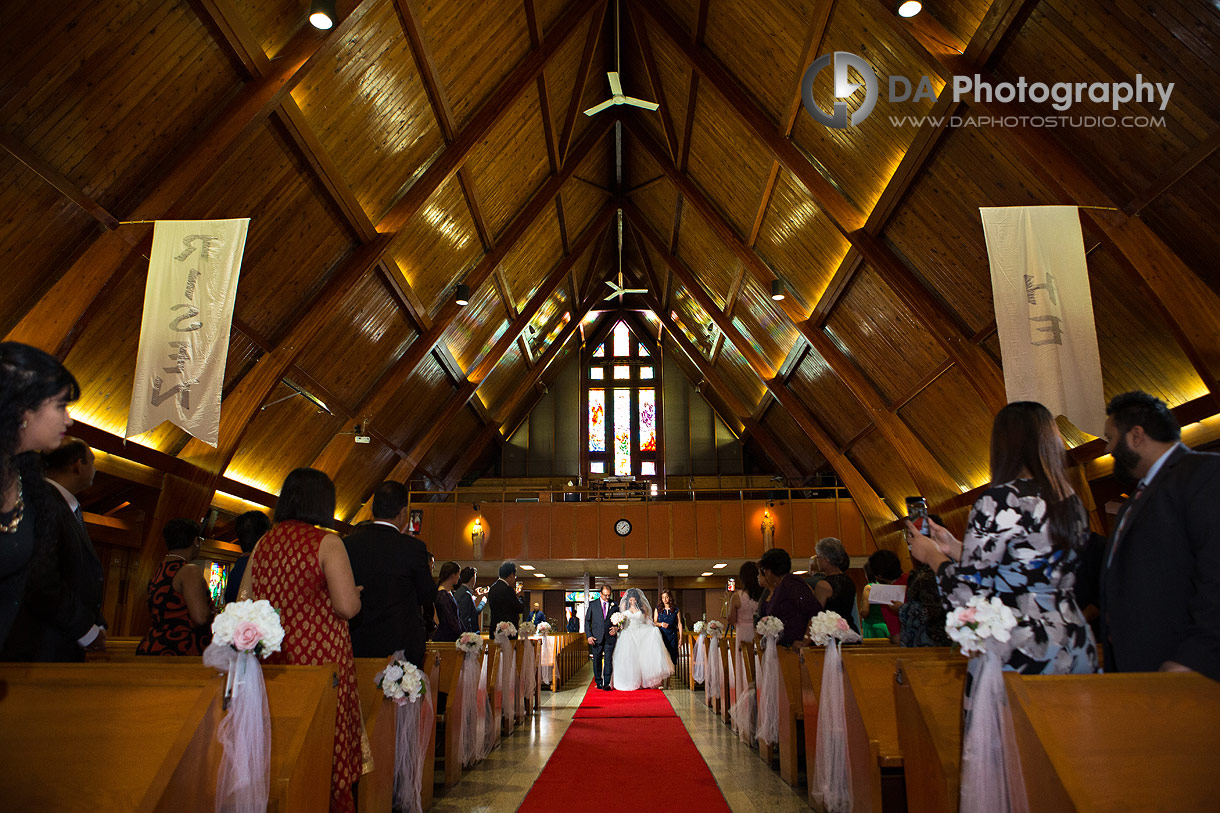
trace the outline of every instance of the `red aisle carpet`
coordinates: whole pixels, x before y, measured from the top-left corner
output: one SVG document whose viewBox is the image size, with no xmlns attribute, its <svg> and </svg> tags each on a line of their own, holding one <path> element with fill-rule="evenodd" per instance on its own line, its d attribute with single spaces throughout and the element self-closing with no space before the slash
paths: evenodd
<svg viewBox="0 0 1220 813">
<path fill-rule="evenodd" d="M 711 773 L 662 691 L 608 692 L 590 688 L 565 734 L 518 811 L 545 811 L 581 808 L 605 799 L 615 811 L 638 805 L 644 810 L 664 809 L 679 799 L 683 808 L 701 811 L 730 811 Z"/>
</svg>

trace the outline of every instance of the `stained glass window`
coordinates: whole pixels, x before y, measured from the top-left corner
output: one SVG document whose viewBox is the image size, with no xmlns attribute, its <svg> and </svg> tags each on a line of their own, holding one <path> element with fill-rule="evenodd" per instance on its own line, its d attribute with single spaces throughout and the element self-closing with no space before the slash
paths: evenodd
<svg viewBox="0 0 1220 813">
<path fill-rule="evenodd" d="M 656 478 L 664 472 L 660 462 L 660 373 L 656 360 L 660 354 L 658 346 L 649 343 L 648 334 L 636 332 L 631 322 L 623 320 L 599 335 L 604 339 L 585 356 L 584 389 L 588 404 L 587 441 L 585 456 L 588 474 Z M 609 392 L 604 383 L 608 378 L 614 383 Z M 611 370 L 607 371 L 605 362 L 612 359 Z"/>
<path fill-rule="evenodd" d="M 655 390 L 651 389 L 640 389 L 639 394 L 639 427 L 638 434 L 640 451 L 656 452 L 656 438 L 655 419 L 656 415 Z"/>
<path fill-rule="evenodd" d="M 217 562 L 213 560 L 210 564 L 207 577 L 211 602 L 213 607 L 219 607 L 223 606 L 223 599 L 228 577 L 228 569 Z"/>
<path fill-rule="evenodd" d="M 605 439 L 605 390 L 589 390 L 589 451 L 594 452 L 606 452 Z"/>
<path fill-rule="evenodd" d="M 615 327 L 613 331 L 613 355 L 616 357 L 625 357 L 630 355 L 630 336 L 629 331 L 625 323 L 619 322 Z"/>
<path fill-rule="evenodd" d="M 631 466 L 632 449 L 631 438 L 631 391 L 627 389 L 614 389 L 614 474 L 619 475 L 632 475 Z"/>
</svg>

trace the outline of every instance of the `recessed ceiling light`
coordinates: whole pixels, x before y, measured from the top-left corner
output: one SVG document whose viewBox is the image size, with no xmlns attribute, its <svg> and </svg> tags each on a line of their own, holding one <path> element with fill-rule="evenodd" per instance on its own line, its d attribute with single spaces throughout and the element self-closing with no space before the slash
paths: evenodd
<svg viewBox="0 0 1220 813">
<path fill-rule="evenodd" d="M 517 565 L 522 569 L 527 571 L 531 571 L 535 570 L 534 566 L 526 564 Z"/>
<path fill-rule="evenodd" d="M 708 571 L 703 573 L 700 575 L 705 577 L 714 575 L 712 571 Z"/>
<path fill-rule="evenodd" d="M 532 575 L 537 578 L 546 578 L 545 574 L 536 572 L 532 574 Z"/>
<path fill-rule="evenodd" d="M 334 0 L 315 0 L 311 5 L 310 22 L 316 29 L 323 30 L 328 30 L 332 28 L 334 24 L 335 10 L 335 4 Z"/>
<path fill-rule="evenodd" d="M 808 571 L 806 570 L 800 570 L 798 571 L 793 571 L 793 575 L 803 575 L 808 573 Z"/>
<path fill-rule="evenodd" d="M 620 578 L 626 578 L 628 575 L 628 573 L 624 571 L 625 572 L 621 572 L 618 574 Z"/>
<path fill-rule="evenodd" d="M 625 570 L 629 568 L 629 564 L 618 564 L 617 567 L 620 570 Z"/>
<path fill-rule="evenodd" d="M 727 567 L 727 563 L 717 563 L 712 566 L 713 570 L 720 569 Z"/>
<path fill-rule="evenodd" d="M 922 8 L 922 4 L 917 0 L 906 0 L 900 3 L 897 14 L 902 17 L 909 18 L 919 14 Z"/>
</svg>

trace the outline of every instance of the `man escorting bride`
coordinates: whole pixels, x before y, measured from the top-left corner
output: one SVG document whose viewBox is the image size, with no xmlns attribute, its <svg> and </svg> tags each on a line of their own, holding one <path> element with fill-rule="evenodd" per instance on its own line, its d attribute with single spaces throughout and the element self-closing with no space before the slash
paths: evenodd
<svg viewBox="0 0 1220 813">
<path fill-rule="evenodd" d="M 617 635 L 618 641 L 614 648 L 612 684 L 614 689 L 625 691 L 659 687 L 674 671 L 674 666 L 664 645 L 659 628 L 652 622 L 652 609 L 642 591 L 637 588 L 630 588 L 623 596 L 619 608 L 625 619 L 625 624 Z"/>
</svg>

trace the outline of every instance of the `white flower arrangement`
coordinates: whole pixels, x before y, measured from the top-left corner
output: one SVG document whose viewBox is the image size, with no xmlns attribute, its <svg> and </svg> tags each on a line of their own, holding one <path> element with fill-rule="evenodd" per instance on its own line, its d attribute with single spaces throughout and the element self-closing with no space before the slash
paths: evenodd
<svg viewBox="0 0 1220 813">
<path fill-rule="evenodd" d="M 516 628 L 520 638 L 527 638 L 535 635 L 537 628 L 535 624 L 529 621 L 524 621 Z"/>
<path fill-rule="evenodd" d="M 808 631 L 808 635 L 814 644 L 820 646 L 826 646 L 832 640 L 836 640 L 842 643 L 855 643 L 861 641 L 860 634 L 852 630 L 847 620 L 834 611 L 824 611 L 812 618 Z"/>
<path fill-rule="evenodd" d="M 695 635 L 699 635 L 703 633 L 705 628 L 705 623 L 701 620 L 695 622 L 692 627 L 692 630 Z"/>
<path fill-rule="evenodd" d="M 724 632 L 724 625 L 719 620 L 712 620 L 706 623 L 705 629 L 706 633 L 709 638 L 718 638 L 722 636 Z"/>
<path fill-rule="evenodd" d="M 965 606 L 956 608 L 947 615 L 945 629 L 949 637 L 960 645 L 962 654 L 968 656 L 986 652 L 988 641 L 993 640 L 1005 643 L 1011 639 L 1010 631 L 1019 623 L 1012 609 L 995 596 L 989 600 L 980 595 L 973 595 Z"/>
<path fill-rule="evenodd" d="M 628 617 L 622 611 L 611 614 L 610 620 L 612 625 L 620 630 L 625 629 L 629 622 Z"/>
<path fill-rule="evenodd" d="M 396 658 L 386 668 L 375 676 L 376 685 L 381 689 L 385 697 L 392 700 L 398 705 L 403 705 L 408 702 L 415 703 L 426 693 L 427 688 L 422 671 L 417 667 L 401 658 Z"/>
<path fill-rule="evenodd" d="M 278 611 L 266 600 L 248 600 L 228 603 L 222 612 L 212 622 L 213 643 L 231 647 L 238 652 L 252 651 L 258 658 L 265 658 L 269 655 L 280 650 L 284 634 Z"/>
<path fill-rule="evenodd" d="M 457 649 L 465 653 L 478 652 L 482 650 L 483 644 L 483 640 L 480 634 L 473 632 L 463 632 L 459 637 L 455 643 Z"/>
<path fill-rule="evenodd" d="M 494 633 L 494 637 L 497 643 L 505 643 L 517 634 L 517 627 L 509 621 L 502 621 L 497 624 Z"/>
<path fill-rule="evenodd" d="M 756 633 L 764 638 L 771 639 L 778 639 L 783 632 L 784 628 L 783 622 L 775 616 L 765 616 L 756 623 L 755 628 Z"/>
<path fill-rule="evenodd" d="M 553 628 L 549 622 L 544 621 L 538 624 L 534 633 L 534 634 L 543 636 L 552 634 Z"/>
</svg>

